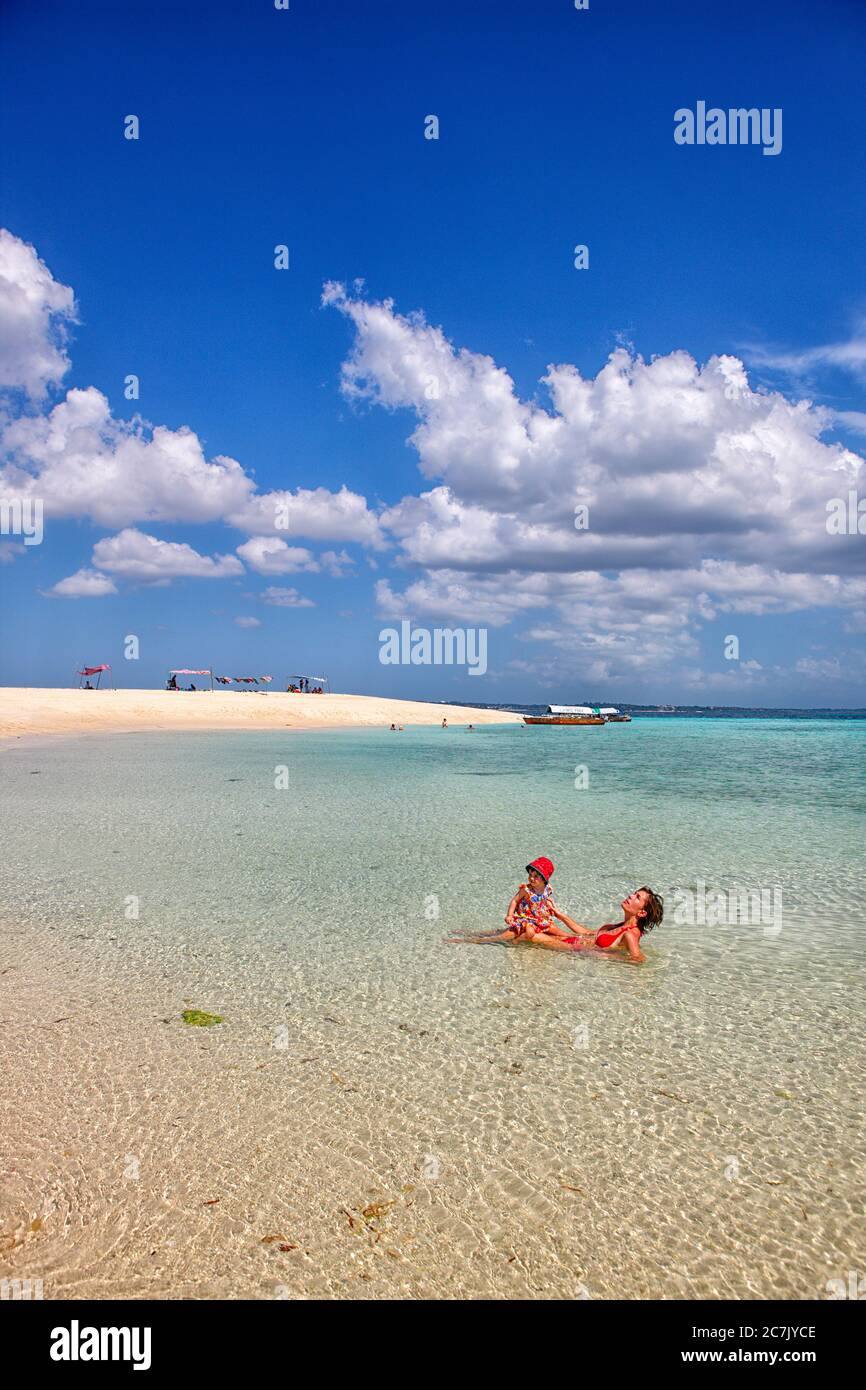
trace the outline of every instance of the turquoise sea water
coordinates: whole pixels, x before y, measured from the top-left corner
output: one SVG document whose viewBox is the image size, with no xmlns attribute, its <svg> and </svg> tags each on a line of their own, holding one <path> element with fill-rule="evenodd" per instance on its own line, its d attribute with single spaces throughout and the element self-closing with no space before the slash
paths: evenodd
<svg viewBox="0 0 866 1390">
<path fill-rule="evenodd" d="M 414 958 L 430 938 L 427 896 L 438 897 L 441 928 L 496 926 L 528 859 L 544 853 L 556 861 L 555 894 L 567 911 L 590 923 L 615 919 L 618 899 L 640 881 L 670 896 L 675 889 L 781 889 L 786 931 L 773 959 L 814 941 L 811 930 L 825 933 L 821 950 L 834 958 L 863 944 L 857 904 L 865 880 L 866 723 L 692 721 L 683 719 L 584 729 L 483 728 L 309 733 L 219 733 L 92 737 L 5 748 L 3 804 L 7 903 L 25 907 L 41 894 L 48 912 L 74 907 L 109 914 L 136 889 L 147 921 L 168 929 L 185 922 L 243 937 L 252 931 L 282 942 L 296 934 L 349 955 L 385 946 Z M 658 957 L 671 962 L 685 949 L 670 920 L 656 938 Z M 723 931 L 698 932 L 692 948 L 720 949 L 727 939 Z M 761 932 L 738 936 L 742 948 Z"/>
<path fill-rule="evenodd" d="M 3 918 L 8 932 L 95 953 L 87 969 L 114 989 L 121 970 L 138 982 L 159 977 L 167 998 L 221 1011 L 228 1023 L 207 1038 L 222 1066 L 237 1046 L 315 1057 L 305 1075 L 269 1073 L 270 1103 L 292 1131 L 293 1165 L 359 1164 L 383 1190 L 418 1184 L 450 1232 L 392 1294 L 504 1295 L 517 1277 L 501 1251 L 515 1246 L 529 1296 L 821 1296 L 826 1281 L 856 1267 L 863 1150 L 859 1049 L 863 999 L 866 810 L 866 723 L 671 719 L 595 728 L 367 731 L 164 734 L 7 741 L 2 748 Z M 447 946 L 441 938 L 456 928 L 496 928 L 529 858 L 552 857 L 557 901 L 589 925 L 617 919 L 618 900 L 643 883 L 665 895 L 667 919 L 646 941 L 647 966 L 519 948 Z M 706 893 L 763 892 L 776 917 L 712 925 L 674 919 L 700 883 Z M 326 1242 L 298 1290 L 352 1296 L 337 1251 Z M 254 1125 L 241 1092 L 226 1103 L 226 1135 Z M 338 1107 L 327 1090 L 332 1072 L 350 1091 Z M 241 1264 L 254 1295 L 265 1275 Z M 77 1262 L 58 1258 L 74 1292 Z"/>
</svg>

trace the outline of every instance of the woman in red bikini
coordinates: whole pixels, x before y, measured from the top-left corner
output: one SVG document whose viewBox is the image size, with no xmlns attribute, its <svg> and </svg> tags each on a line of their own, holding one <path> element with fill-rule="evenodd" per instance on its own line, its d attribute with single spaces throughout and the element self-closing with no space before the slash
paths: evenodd
<svg viewBox="0 0 866 1390">
<path fill-rule="evenodd" d="M 554 924 L 548 925 L 543 933 L 537 933 L 531 939 L 530 944 L 550 949 L 569 950 L 583 950 L 594 948 L 607 952 L 626 951 L 631 959 L 639 964 L 646 959 L 641 950 L 641 937 L 661 923 L 663 917 L 663 903 L 661 897 L 645 885 L 631 893 L 621 904 L 625 919 L 620 924 L 607 924 L 595 931 L 575 922 L 576 934 L 570 934 Z"/>
</svg>

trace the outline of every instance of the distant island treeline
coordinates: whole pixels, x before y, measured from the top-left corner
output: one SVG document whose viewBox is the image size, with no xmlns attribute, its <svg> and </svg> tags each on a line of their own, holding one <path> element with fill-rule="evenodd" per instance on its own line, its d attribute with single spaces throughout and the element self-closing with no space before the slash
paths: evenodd
<svg viewBox="0 0 866 1390">
<path fill-rule="evenodd" d="M 675 705 L 671 704 L 649 705 L 610 701 L 598 702 L 587 700 L 579 702 L 591 707 L 607 705 L 614 706 L 623 712 L 640 717 L 736 718 L 769 718 L 853 720 L 866 720 L 866 708 L 856 709 L 718 706 L 698 705 Z M 539 714 L 547 709 L 547 704 L 524 704 L 511 702 L 493 703 L 474 702 L 465 702 L 469 707 L 517 712 L 523 714 Z"/>
</svg>

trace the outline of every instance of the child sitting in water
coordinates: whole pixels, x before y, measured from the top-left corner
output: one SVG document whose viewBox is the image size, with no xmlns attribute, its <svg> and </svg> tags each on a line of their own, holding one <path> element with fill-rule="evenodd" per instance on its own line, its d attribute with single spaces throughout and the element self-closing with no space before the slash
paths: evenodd
<svg viewBox="0 0 866 1390">
<path fill-rule="evenodd" d="M 519 940 L 533 941 L 555 935 L 564 939 L 581 930 L 578 924 L 561 912 L 555 905 L 549 880 L 554 871 L 554 864 L 545 857 L 539 857 L 526 867 L 527 882 L 520 884 L 509 903 L 505 918 L 506 930 L 480 934 L 474 933 L 447 938 L 451 941 L 474 941 L 478 943 Z M 558 927 L 556 919 L 565 924 L 571 931 Z"/>
<path fill-rule="evenodd" d="M 579 930 L 578 925 L 556 907 L 549 882 L 554 872 L 554 865 L 548 858 L 541 857 L 526 866 L 527 882 L 520 885 L 511 900 L 505 918 L 507 932 L 502 934 L 502 939 L 518 939 L 533 940 L 540 935 L 549 935 L 566 938 L 570 933 L 558 926 L 556 919 L 564 923 L 574 932 Z"/>
</svg>

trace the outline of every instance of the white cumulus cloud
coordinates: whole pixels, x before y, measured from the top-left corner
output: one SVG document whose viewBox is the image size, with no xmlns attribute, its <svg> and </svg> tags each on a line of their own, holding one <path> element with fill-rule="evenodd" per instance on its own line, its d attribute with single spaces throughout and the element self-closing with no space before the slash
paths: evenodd
<svg viewBox="0 0 866 1390">
<path fill-rule="evenodd" d="M 297 589 L 277 586 L 270 586 L 261 593 L 262 601 L 273 606 L 284 607 L 310 607 L 315 606 L 313 601 L 300 595 Z"/>
<path fill-rule="evenodd" d="M 824 436 L 835 425 L 833 411 L 752 387 L 740 359 L 720 353 L 701 365 L 683 350 L 648 360 L 619 346 L 593 378 L 567 363 L 549 366 L 542 381 L 550 403 L 521 399 L 509 374 L 491 358 L 454 345 L 421 314 L 399 315 L 391 301 L 369 303 L 333 282 L 325 286 L 323 301 L 350 320 L 355 338 L 342 370 L 342 389 L 350 399 L 411 412 L 416 422 L 408 439 L 431 486 L 384 509 L 379 522 L 398 544 L 397 566 L 416 573 L 402 587 L 387 579 L 376 586 L 378 609 L 383 617 L 413 616 L 501 626 L 533 609 L 540 612 L 529 632 L 590 671 L 648 671 L 676 664 L 697 669 L 697 632 L 722 613 L 765 615 L 828 607 L 863 613 L 866 549 L 863 537 L 827 533 L 827 503 L 864 484 L 863 458 Z M 752 667 L 744 678 L 763 679 Z"/>
<path fill-rule="evenodd" d="M 256 536 L 237 547 L 237 553 L 247 566 L 264 575 L 286 574 L 304 571 L 317 571 L 319 567 L 311 552 L 306 548 L 289 546 L 283 539 L 271 536 Z"/>
<path fill-rule="evenodd" d="M 82 568 L 72 575 L 56 583 L 50 590 L 46 591 L 46 595 L 67 598 L 78 598 L 87 597 L 94 598 L 112 595 L 118 592 L 112 580 L 106 575 L 87 568 Z"/>
<path fill-rule="evenodd" d="M 343 485 L 338 491 L 333 493 L 322 487 L 314 489 L 298 488 L 294 491 L 274 491 L 249 497 L 243 504 L 227 513 L 226 520 L 239 529 L 258 536 L 277 535 L 321 541 L 355 541 L 376 548 L 382 548 L 384 544 L 377 517 L 369 508 L 365 498 Z"/>
<path fill-rule="evenodd" d="M 60 382 L 68 369 L 69 360 L 65 350 L 66 327 L 75 321 L 75 302 L 72 290 L 56 281 L 33 247 L 13 235 L 6 228 L 0 228 L 0 388 L 20 389 L 35 401 L 42 399 L 49 387 Z"/>
<path fill-rule="evenodd" d="M 18 388 L 29 395 L 36 411 L 17 411 L 17 418 L 3 418 L 0 433 L 0 494 L 9 499 L 31 497 L 42 501 L 46 518 L 83 518 L 108 528 L 155 522 L 200 524 L 219 521 L 255 537 L 286 530 L 280 513 L 288 506 L 291 537 L 334 542 L 354 541 L 381 549 L 384 543 L 376 517 L 364 498 L 344 486 L 333 494 L 323 487 L 259 493 L 254 479 L 237 460 L 218 454 L 209 459 L 196 432 L 187 426 L 174 430 L 138 417 L 130 421 L 115 418 L 104 394 L 94 386 L 69 391 L 49 409 L 43 404 L 48 388 L 58 386 L 70 365 L 64 346 L 66 326 L 76 318 L 73 291 L 56 281 L 32 247 L 5 229 L 0 230 L 0 387 Z"/>
<path fill-rule="evenodd" d="M 113 537 L 102 538 L 93 548 L 93 563 L 102 569 L 125 578 L 141 582 L 163 582 L 176 578 L 194 578 L 217 579 L 237 576 L 244 573 L 243 566 L 235 556 L 225 555 L 213 558 L 201 555 L 186 543 L 164 541 L 133 528 L 126 528 Z"/>
</svg>

